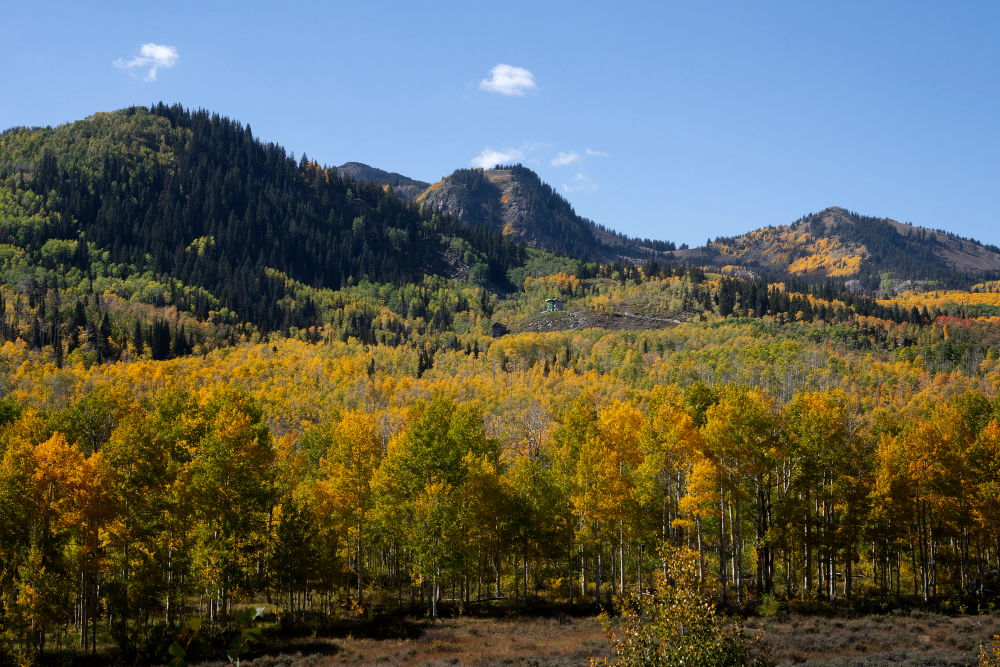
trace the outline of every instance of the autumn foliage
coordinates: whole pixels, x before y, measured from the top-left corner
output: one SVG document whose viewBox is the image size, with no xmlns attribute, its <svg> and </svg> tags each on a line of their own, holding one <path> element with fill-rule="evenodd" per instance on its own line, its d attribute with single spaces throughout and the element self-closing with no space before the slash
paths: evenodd
<svg viewBox="0 0 1000 667">
<path fill-rule="evenodd" d="M 729 320 L 640 333 L 591 330 L 508 336 L 436 353 L 432 366 L 419 369 L 423 348 L 289 340 L 225 348 L 200 356 L 90 366 L 53 363 L 9 342 L 2 349 L 8 390 L 0 432 L 0 617 L 7 649 L 38 653 L 55 640 L 89 649 L 110 642 L 125 653 L 141 651 L 163 625 L 182 627 L 196 617 L 217 628 L 244 605 L 265 604 L 291 622 L 412 605 L 432 616 L 469 606 L 571 603 L 615 610 L 628 595 L 644 595 L 663 586 L 659 546 L 685 549 L 684 566 L 706 601 L 751 610 L 759 604 L 926 604 L 956 609 L 987 605 L 993 596 L 1000 519 L 1000 405 L 993 397 L 999 378 L 987 359 L 973 375 L 929 372 L 927 365 L 766 334 L 751 322 Z"/>
</svg>

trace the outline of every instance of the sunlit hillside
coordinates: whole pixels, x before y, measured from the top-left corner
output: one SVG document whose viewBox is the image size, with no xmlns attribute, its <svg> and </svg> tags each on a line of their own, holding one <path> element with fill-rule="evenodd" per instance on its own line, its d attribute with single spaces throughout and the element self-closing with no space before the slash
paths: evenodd
<svg viewBox="0 0 1000 667">
<path fill-rule="evenodd" d="M 766 227 L 732 238 L 718 238 L 707 246 L 674 253 L 677 259 L 722 267 L 729 265 L 740 271 L 761 272 L 780 275 L 784 273 L 815 278 L 859 279 L 866 289 L 876 290 L 883 279 L 928 281 L 939 286 L 967 287 L 984 278 L 994 279 L 1000 270 L 1000 248 L 938 230 L 931 230 L 883 218 L 867 217 L 835 206 L 804 217 L 791 224 Z"/>
<path fill-rule="evenodd" d="M 841 242 L 839 238 L 826 236 L 813 236 L 805 227 L 779 226 L 752 231 L 729 242 L 721 242 L 712 246 L 730 262 L 737 264 L 768 263 L 783 267 L 791 274 L 799 276 L 819 276 L 835 278 L 854 277 L 860 272 L 862 262 L 869 253 L 862 244 Z"/>
</svg>

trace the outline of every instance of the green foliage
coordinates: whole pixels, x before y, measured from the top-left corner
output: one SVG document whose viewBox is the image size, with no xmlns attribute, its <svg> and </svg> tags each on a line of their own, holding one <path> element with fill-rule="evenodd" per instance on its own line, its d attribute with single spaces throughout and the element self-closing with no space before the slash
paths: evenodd
<svg viewBox="0 0 1000 667">
<path fill-rule="evenodd" d="M 698 579 L 697 554 L 686 549 L 667 546 L 661 553 L 664 565 L 663 570 L 657 570 L 656 580 L 649 591 L 628 596 L 618 601 L 623 613 L 619 619 L 603 618 L 611 647 L 611 657 L 591 663 L 627 667 L 660 667 L 694 665 L 709 667 L 765 666 L 771 664 L 768 658 L 768 648 L 759 635 L 751 635 L 737 622 L 718 615 L 710 598 L 701 589 Z"/>
<path fill-rule="evenodd" d="M 169 667 L 186 667 L 187 651 L 202 625 L 202 618 L 193 618 L 188 620 L 177 641 L 174 641 L 168 648 L 169 655 L 172 656 L 169 662 Z M 180 642 L 184 642 L 183 646 Z"/>
<path fill-rule="evenodd" d="M 263 608 L 250 608 L 245 610 L 239 610 L 236 615 L 236 622 L 241 628 L 240 633 L 231 640 L 226 653 L 229 662 L 237 667 L 240 665 L 240 655 L 249 644 L 257 642 L 261 639 L 262 632 L 260 628 L 252 625 L 254 619 L 262 614 Z"/>
<path fill-rule="evenodd" d="M 786 610 L 782 602 L 774 594 L 768 594 L 763 596 L 757 612 L 760 616 L 768 618 L 777 616 Z"/>
<path fill-rule="evenodd" d="M 580 277 L 588 271 L 587 265 L 578 260 L 528 248 L 526 252 L 526 262 L 521 266 L 512 267 L 507 274 L 509 282 L 516 287 L 523 287 L 526 276 L 537 277 L 563 273 Z M 596 265 L 591 265 L 591 272 L 596 269 Z"/>
</svg>

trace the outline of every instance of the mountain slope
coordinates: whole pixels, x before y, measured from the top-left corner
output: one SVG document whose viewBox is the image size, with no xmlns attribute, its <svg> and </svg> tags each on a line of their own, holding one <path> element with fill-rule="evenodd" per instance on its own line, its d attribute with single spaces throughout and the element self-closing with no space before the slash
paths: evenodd
<svg viewBox="0 0 1000 667">
<path fill-rule="evenodd" d="M 394 172 L 389 172 L 358 162 L 348 162 L 337 168 L 339 172 L 349 174 L 355 181 L 371 181 L 381 186 L 390 188 L 405 201 L 413 200 L 431 185 L 428 183 L 413 179 Z"/>
<path fill-rule="evenodd" d="M 569 203 L 530 170 L 520 165 L 486 170 L 480 169 L 460 169 L 429 188 L 417 197 L 417 203 L 431 206 L 448 213 L 469 224 L 486 226 L 492 229 L 502 230 L 505 236 L 551 252 L 583 257 L 604 256 L 604 249 L 596 237 L 593 223 L 577 215 Z"/>
<path fill-rule="evenodd" d="M 26 266 L 77 273 L 76 282 L 109 275 L 119 278 L 147 276 L 171 292 L 195 290 L 176 306 L 203 319 L 212 311 L 232 313 L 263 331 L 318 325 L 315 309 L 302 299 L 283 306 L 289 280 L 304 286 L 336 288 L 363 280 L 399 284 L 419 281 L 428 273 L 451 274 L 448 255 L 458 253 L 483 266 L 477 275 L 503 283 L 508 268 L 518 261 L 520 250 L 499 233 L 472 229 L 454 219 L 406 203 L 374 183 L 322 168 L 304 155 L 297 163 L 280 146 L 256 140 L 249 127 L 217 115 L 160 104 L 150 109 L 138 107 L 94 115 L 84 120 L 54 128 L 18 128 L 0 134 L 0 243 L 24 254 Z"/>
<path fill-rule="evenodd" d="M 938 230 L 932 230 L 901 223 L 891 219 L 865 216 L 837 207 L 830 207 L 818 213 L 805 216 L 791 224 L 762 228 L 733 238 L 718 238 L 708 246 L 675 253 L 677 259 L 740 269 L 762 270 L 804 277 L 852 278 L 861 280 L 873 289 L 884 279 L 933 281 L 948 285 L 960 285 L 1000 271 L 1000 249 Z"/>
<path fill-rule="evenodd" d="M 675 249 L 674 243 L 633 238 L 606 228 L 576 214 L 571 205 L 533 171 L 519 164 L 491 169 L 460 169 L 432 185 L 356 162 L 349 162 L 337 169 L 359 181 L 370 181 L 392 190 L 402 198 L 456 217 L 467 224 L 502 231 L 505 236 L 540 250 L 589 260 L 606 261 L 643 261 Z"/>
</svg>

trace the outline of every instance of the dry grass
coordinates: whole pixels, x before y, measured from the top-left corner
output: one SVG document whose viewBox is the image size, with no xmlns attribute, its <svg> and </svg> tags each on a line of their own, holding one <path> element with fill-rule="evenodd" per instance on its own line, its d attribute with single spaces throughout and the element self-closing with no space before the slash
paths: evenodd
<svg viewBox="0 0 1000 667">
<path fill-rule="evenodd" d="M 606 647 L 604 632 L 595 618 L 574 619 L 566 617 L 558 619 L 450 619 L 427 625 L 420 637 L 409 639 L 372 639 L 368 638 L 302 639 L 300 648 L 296 651 L 296 641 L 284 646 L 282 655 L 258 657 L 250 663 L 243 663 L 247 667 L 339 667 L 344 664 L 354 667 L 404 665 L 412 667 L 428 667 L 466 665 L 486 667 L 515 665 L 534 666 L 572 666 L 589 664 L 589 658 L 602 656 Z"/>
<path fill-rule="evenodd" d="M 595 618 L 565 618 L 555 619 L 450 619 L 422 626 L 419 636 L 405 639 L 345 638 L 302 638 L 272 647 L 272 653 L 244 663 L 244 667 L 353 667 L 405 665 L 409 667 L 494 666 L 565 666 L 588 665 L 590 657 L 602 657 L 607 649 L 604 632 Z M 751 619 L 746 625 L 761 630 L 773 648 L 772 657 L 777 666 L 802 665 L 809 667 L 945 667 L 975 664 L 980 640 L 988 641 L 1000 631 L 1000 616 L 971 616 L 951 617 L 916 611 L 909 613 L 864 616 L 854 618 L 795 615 L 772 619 Z"/>
<path fill-rule="evenodd" d="M 777 665 L 805 665 L 809 667 L 878 667 L 891 665 L 895 667 L 940 667 L 976 664 L 980 639 L 988 642 L 995 634 L 1000 633 L 1000 617 L 988 616 L 951 617 L 916 611 L 906 614 L 876 615 L 853 618 L 793 616 L 777 620 L 773 619 L 749 621 L 748 625 L 762 630 L 773 649 L 772 657 Z"/>
</svg>

